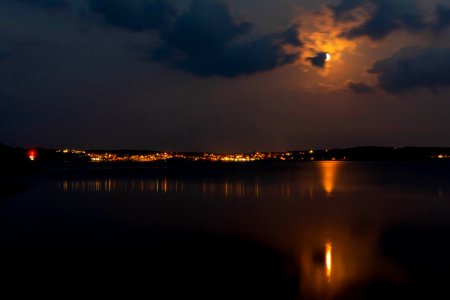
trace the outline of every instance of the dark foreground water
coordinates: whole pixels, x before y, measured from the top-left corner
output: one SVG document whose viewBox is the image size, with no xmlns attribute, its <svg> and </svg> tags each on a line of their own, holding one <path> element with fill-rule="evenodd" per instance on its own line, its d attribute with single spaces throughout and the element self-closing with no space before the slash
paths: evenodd
<svg viewBox="0 0 450 300">
<path fill-rule="evenodd" d="M 450 261 L 450 164 L 443 162 L 314 162 L 310 163 L 233 166 L 225 167 L 201 165 L 160 167 L 139 166 L 129 167 L 101 166 L 87 170 L 56 170 L 37 176 L 2 178 L 2 198 L 0 202 L 0 246 L 3 276 L 2 288 L 14 292 L 16 296 L 27 294 L 58 298 L 105 297 L 164 299 L 192 298 L 197 299 L 369 299 L 398 298 L 446 299 L 450 296 L 448 289 Z"/>
</svg>

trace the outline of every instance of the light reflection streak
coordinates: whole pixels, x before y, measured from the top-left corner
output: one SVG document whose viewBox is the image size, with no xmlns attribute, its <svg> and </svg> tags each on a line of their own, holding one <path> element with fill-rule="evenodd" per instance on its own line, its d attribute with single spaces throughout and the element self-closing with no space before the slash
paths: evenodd
<svg viewBox="0 0 450 300">
<path fill-rule="evenodd" d="M 165 176 L 142 179 L 116 179 L 108 177 L 104 178 L 74 179 L 65 179 L 57 182 L 58 189 L 65 192 L 103 192 L 107 193 L 120 192 L 137 192 L 167 194 L 174 194 L 188 192 L 197 193 L 202 196 L 206 197 L 211 196 L 236 197 L 240 198 L 249 197 L 256 197 L 254 198 L 266 197 L 289 198 L 294 197 L 297 199 L 308 199 L 313 197 L 314 193 L 312 184 L 308 184 L 292 185 L 287 182 L 281 185 L 270 185 L 263 184 L 258 181 L 224 180 L 209 180 L 205 179 L 198 183 L 186 182 L 170 178 Z"/>
<path fill-rule="evenodd" d="M 325 245 L 325 259 L 326 275 L 328 282 L 331 282 L 332 266 L 332 246 L 331 242 L 327 242 Z"/>
<path fill-rule="evenodd" d="M 323 161 L 325 162 L 320 162 L 321 175 L 322 179 L 322 184 L 323 188 L 327 194 L 332 194 L 335 188 L 335 185 L 337 174 L 338 169 L 340 162 L 328 161 Z"/>
</svg>

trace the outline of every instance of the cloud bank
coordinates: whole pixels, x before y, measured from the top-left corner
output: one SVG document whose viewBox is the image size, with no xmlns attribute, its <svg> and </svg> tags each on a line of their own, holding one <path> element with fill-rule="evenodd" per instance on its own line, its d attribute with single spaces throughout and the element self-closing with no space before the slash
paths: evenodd
<svg viewBox="0 0 450 300">
<path fill-rule="evenodd" d="M 291 52 L 286 51 L 285 47 L 301 47 L 302 43 L 298 36 L 298 26 L 294 25 L 282 31 L 251 39 L 246 36 L 252 27 L 250 23 L 236 20 L 232 17 L 227 6 L 221 2 L 202 0 L 194 0 L 189 10 L 179 16 L 170 30 L 161 32 L 161 38 L 164 44 L 153 52 L 153 58 L 175 68 L 201 76 L 221 75 L 227 77 L 233 77 L 244 74 L 252 74 L 273 69 L 296 61 L 299 54 L 298 50 Z"/>
<path fill-rule="evenodd" d="M 380 87 L 389 92 L 394 93 L 399 93 L 416 90 L 423 88 L 427 88 L 433 91 L 437 91 L 441 88 L 450 86 L 450 48 L 432 48 L 410 47 L 404 48 L 396 53 L 392 56 L 383 60 L 377 61 L 368 72 L 376 75 L 377 73 Z"/>
<path fill-rule="evenodd" d="M 415 32 L 426 30 L 438 35 L 450 27 L 450 7 L 443 4 L 438 4 L 434 10 L 432 20 L 425 21 L 425 16 L 426 12 L 421 10 L 415 0 L 341 0 L 339 3 L 326 6 L 332 11 L 335 21 L 340 22 L 351 22 L 362 19 L 363 21 L 347 30 L 340 35 L 349 39 L 353 39 L 361 37 L 367 37 L 373 40 L 382 40 L 394 31 L 401 30 L 406 30 L 414 33 Z"/>
<path fill-rule="evenodd" d="M 427 25 L 423 20 L 422 14 L 416 2 L 409 0 L 342 0 L 339 4 L 328 6 L 333 12 L 337 21 L 346 21 L 353 20 L 356 14 L 355 10 L 359 8 L 363 10 L 369 16 L 362 23 L 342 33 L 342 36 L 352 39 L 365 36 L 375 40 L 380 40 L 384 38 L 392 32 L 401 29 L 409 30 L 414 32 L 425 29 Z"/>
<path fill-rule="evenodd" d="M 150 1 L 146 0 L 142 1 L 134 0 L 89 0 L 89 7 L 93 13 L 103 16 L 106 23 L 112 26 L 135 32 L 139 32 L 149 30 L 161 29 L 169 25 L 176 16 L 177 12 L 170 2 L 163 0 L 154 0 Z"/>
<path fill-rule="evenodd" d="M 103 16 L 106 23 L 111 26 L 121 28 L 132 32 L 155 31 L 160 37 L 161 45 L 155 49 L 150 50 L 150 60 L 162 63 L 167 66 L 193 74 L 205 77 L 217 75 L 231 78 L 241 75 L 247 75 L 270 70 L 295 62 L 299 54 L 299 49 L 302 45 L 298 32 L 298 25 L 293 25 L 281 31 L 254 38 L 248 37 L 254 24 L 239 20 L 233 17 L 228 6 L 221 1 L 201 0 L 193 0 L 188 10 L 179 14 L 168 0 L 140 1 L 110 0 L 89 0 L 89 6 L 95 14 Z M 287 51 L 290 46 L 291 50 Z"/>
</svg>

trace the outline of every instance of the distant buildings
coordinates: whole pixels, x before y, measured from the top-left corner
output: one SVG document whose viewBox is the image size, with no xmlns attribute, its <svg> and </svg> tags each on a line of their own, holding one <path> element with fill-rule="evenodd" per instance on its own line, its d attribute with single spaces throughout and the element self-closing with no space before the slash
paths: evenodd
<svg viewBox="0 0 450 300">
<path fill-rule="evenodd" d="M 277 152 L 228 153 L 195 153 L 128 150 L 116 150 L 112 151 L 92 150 L 80 150 L 72 149 L 52 150 L 37 148 L 28 150 L 4 146 L 0 149 L 3 154 L 2 159 L 11 164 L 15 161 L 42 162 L 135 162 L 143 163 L 158 162 L 175 162 L 179 161 L 196 162 L 246 163 L 264 161 L 341 161 L 345 160 L 368 161 L 374 160 L 383 161 L 443 160 L 450 159 L 450 148 L 419 148 L 409 147 L 405 148 L 383 147 L 362 147 L 343 149 L 312 150 Z"/>
</svg>

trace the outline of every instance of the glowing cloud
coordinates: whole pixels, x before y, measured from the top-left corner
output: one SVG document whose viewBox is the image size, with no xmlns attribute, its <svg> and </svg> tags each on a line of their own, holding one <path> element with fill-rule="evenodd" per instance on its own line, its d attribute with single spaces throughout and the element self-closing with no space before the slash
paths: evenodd
<svg viewBox="0 0 450 300">
<path fill-rule="evenodd" d="M 345 53 L 354 52 L 357 45 L 357 41 L 351 41 L 341 36 L 342 31 L 346 30 L 346 27 L 351 23 L 340 24 L 336 24 L 331 11 L 327 8 L 323 8 L 321 11 L 317 11 L 311 14 L 302 16 L 302 22 L 301 39 L 304 44 L 303 55 L 303 61 L 307 61 L 309 57 L 315 56 L 319 53 L 324 53 L 328 62 L 332 56 L 333 58 L 333 63 L 342 63 L 342 55 Z"/>
</svg>

